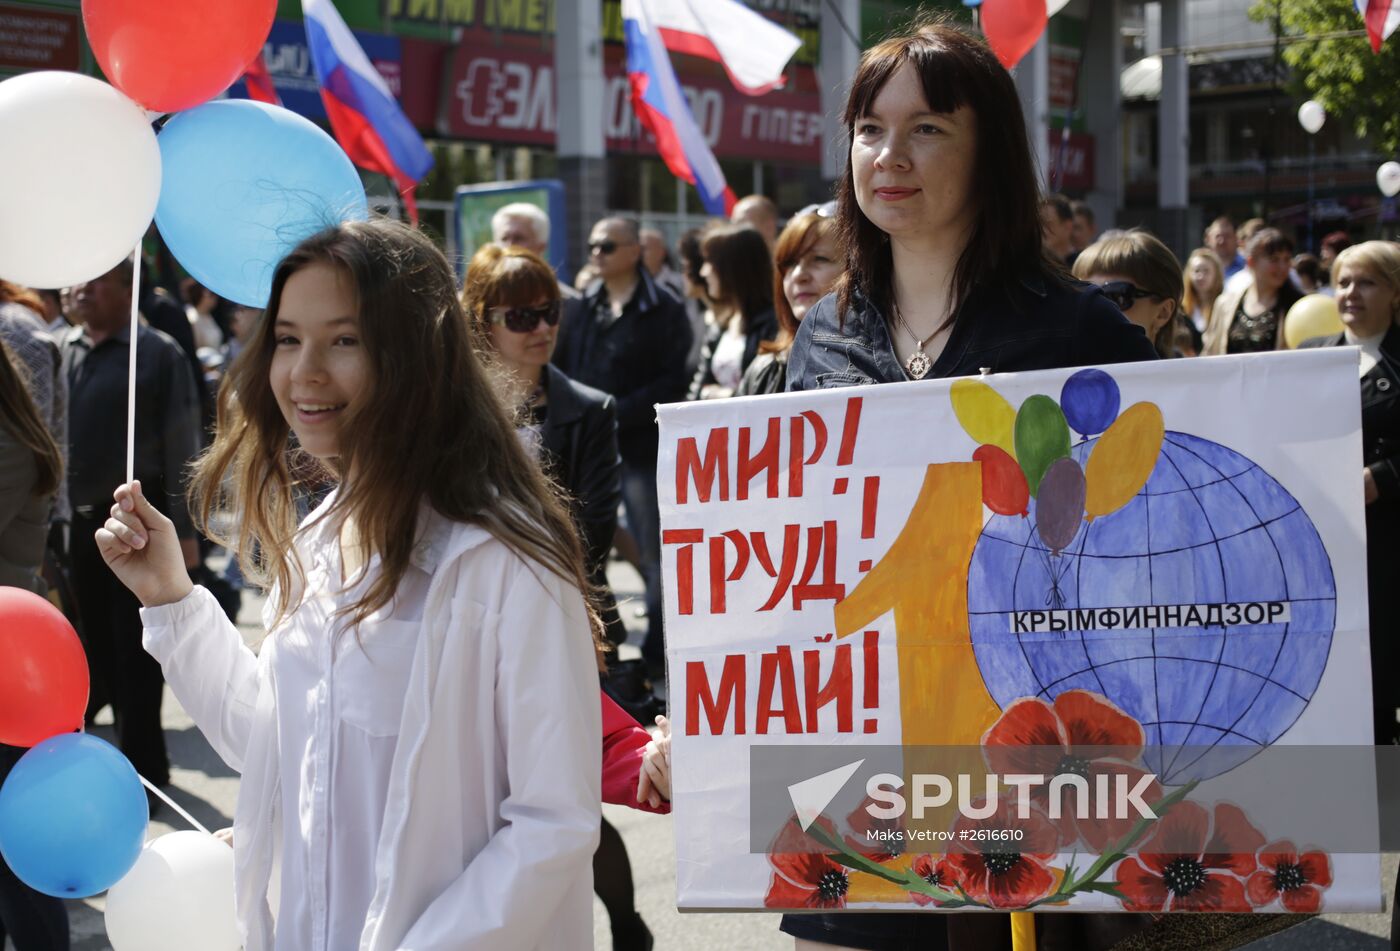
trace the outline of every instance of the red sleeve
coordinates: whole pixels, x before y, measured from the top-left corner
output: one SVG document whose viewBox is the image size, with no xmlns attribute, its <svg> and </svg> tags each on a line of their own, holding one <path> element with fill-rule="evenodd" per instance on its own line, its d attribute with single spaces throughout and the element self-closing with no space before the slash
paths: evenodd
<svg viewBox="0 0 1400 951">
<path fill-rule="evenodd" d="M 617 705 L 607 694 L 600 691 L 602 710 L 602 800 L 608 803 L 626 806 L 648 812 L 666 814 L 670 813 L 670 803 L 664 800 L 660 807 L 653 808 L 649 804 L 637 802 L 636 792 L 644 755 L 644 748 L 652 737 L 634 719 Z"/>
</svg>

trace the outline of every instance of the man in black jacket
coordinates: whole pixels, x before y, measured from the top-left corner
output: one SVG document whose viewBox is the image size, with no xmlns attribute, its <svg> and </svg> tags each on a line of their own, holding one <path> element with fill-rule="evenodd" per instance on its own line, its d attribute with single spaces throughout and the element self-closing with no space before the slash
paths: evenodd
<svg viewBox="0 0 1400 951">
<path fill-rule="evenodd" d="M 600 274 L 579 300 L 567 302 L 553 361 L 569 378 L 612 395 L 617 401 L 618 441 L 623 464 L 623 502 L 628 524 L 640 547 L 649 627 L 642 654 L 655 669 L 663 663 L 659 512 L 656 487 L 656 469 L 659 440 L 654 404 L 683 400 L 689 382 L 685 367 L 692 334 L 682 303 L 656 282 L 641 264 L 640 230 L 636 220 L 606 217 L 594 226 L 589 239 L 590 261 Z"/>
<path fill-rule="evenodd" d="M 143 650 L 139 601 L 111 574 L 98 551 L 93 533 L 106 522 L 115 488 L 125 481 L 127 394 L 133 264 L 130 259 L 101 276 L 70 289 L 70 316 L 76 323 L 61 340 L 62 360 L 69 388 L 69 489 L 73 511 L 70 560 L 93 686 L 90 716 L 106 699 L 112 704 L 120 748 L 141 775 L 156 786 L 169 783 L 169 762 L 160 720 L 163 678 L 159 664 Z M 187 569 L 199 565 L 199 552 L 184 496 L 186 467 L 199 451 L 199 401 L 186 355 L 166 333 L 143 325 L 137 335 L 135 475 L 146 494 L 174 522 Z"/>
</svg>

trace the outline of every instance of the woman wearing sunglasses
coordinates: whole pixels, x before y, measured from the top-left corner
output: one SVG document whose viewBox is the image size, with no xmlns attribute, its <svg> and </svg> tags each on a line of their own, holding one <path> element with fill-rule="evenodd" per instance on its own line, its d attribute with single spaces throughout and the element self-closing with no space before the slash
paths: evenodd
<svg viewBox="0 0 1400 951">
<path fill-rule="evenodd" d="M 1160 356 L 1167 357 L 1181 354 L 1176 337 L 1179 329 L 1190 343 L 1180 320 L 1181 269 L 1178 260 L 1164 244 L 1152 235 L 1136 229 L 1098 242 L 1085 249 L 1076 259 L 1073 269 L 1074 277 L 1099 287 L 1104 297 L 1117 306 L 1127 319 L 1144 330 Z"/>
<path fill-rule="evenodd" d="M 468 264 L 463 300 L 477 348 L 495 370 L 508 404 L 517 408 L 517 422 L 547 471 L 568 494 L 583 539 L 591 584 L 595 587 L 608 638 L 616 645 L 627 637 L 606 579 L 606 558 L 612 544 L 621 496 L 621 463 L 617 440 L 614 397 L 575 382 L 550 363 L 561 314 L 561 301 L 556 276 L 547 263 L 529 250 L 492 244 L 479 249 Z M 651 946 L 651 934 L 635 910 L 630 864 L 622 838 L 605 819 L 594 861 L 594 887 L 609 913 L 615 949 L 644 949 Z M 633 735 L 645 742 L 645 731 L 604 697 L 605 747 L 610 753 L 637 748 Z M 608 793 L 609 783 L 604 783 L 605 800 L 636 804 Z M 628 771 L 625 765 L 613 764 L 612 773 Z"/>
<path fill-rule="evenodd" d="M 615 402 L 612 397 L 574 381 L 551 363 L 562 310 L 557 280 L 548 264 L 528 249 L 491 244 L 478 251 L 468 264 L 463 300 L 477 347 L 497 370 L 498 383 L 508 406 L 516 407 L 520 430 L 557 482 L 569 493 L 587 552 L 591 582 L 606 587 L 605 562 L 613 538 L 621 492 L 620 462 L 616 435 Z M 604 612 L 610 637 L 625 635 L 612 610 Z"/>
<path fill-rule="evenodd" d="M 1014 372 L 1155 359 L 1152 343 L 1097 289 L 1074 284 L 1043 250 L 1036 171 L 1014 82 L 981 37 L 945 19 L 929 18 L 865 51 L 851 85 L 842 120 L 849 131 L 849 160 L 837 187 L 837 222 L 846 268 L 833 293 L 819 301 L 802 321 L 789 357 L 787 389 L 793 391 L 1005 372 Z M 1010 947 L 1008 916 L 989 914 L 785 914 L 781 927 L 801 949 L 832 946 L 863 949 L 917 947 L 931 951 L 1001 951 Z M 1044 915 L 1036 921 L 1046 945 L 1095 950 L 1143 927 L 1143 918 L 1129 915 Z M 844 896 L 848 883 L 843 874 L 824 886 Z M 929 402 L 930 417 L 946 412 L 946 397 Z"/>
</svg>

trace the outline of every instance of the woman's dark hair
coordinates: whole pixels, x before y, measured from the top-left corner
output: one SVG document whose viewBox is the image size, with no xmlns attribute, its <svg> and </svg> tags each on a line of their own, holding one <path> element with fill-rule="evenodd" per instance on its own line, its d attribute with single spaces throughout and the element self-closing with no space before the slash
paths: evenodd
<svg viewBox="0 0 1400 951">
<path fill-rule="evenodd" d="M 901 65 L 908 64 L 915 70 L 930 110 L 948 114 L 966 105 L 975 115 L 976 145 L 972 191 L 977 203 L 975 227 L 953 271 L 951 298 L 960 304 L 975 285 L 993 283 L 1010 284 L 1032 272 L 1063 282 L 1064 271 L 1044 256 L 1039 213 L 1039 185 L 1015 84 L 982 38 L 940 15 L 920 19 L 909 32 L 886 40 L 866 51 L 855 74 L 842 118 L 848 130 L 848 160 L 837 188 L 838 219 L 846 257 L 846 272 L 837 287 L 839 315 L 845 315 L 856 287 L 886 314 L 891 302 L 892 257 L 887 237 L 858 207 L 849 150 L 859 120 L 868 115 L 876 98 Z"/>
<path fill-rule="evenodd" d="M 773 306 L 774 272 L 771 254 L 766 241 L 757 231 L 747 226 L 721 226 L 704 233 L 701 246 L 704 258 L 718 276 L 723 302 L 737 309 L 740 316 L 740 330 L 747 334 L 751 319 Z"/>
<path fill-rule="evenodd" d="M 1280 252 L 1284 252 L 1291 256 L 1295 250 L 1294 243 L 1280 230 L 1273 228 L 1262 228 L 1254 233 L 1248 241 L 1246 253 L 1247 258 L 1271 257 Z"/>
<path fill-rule="evenodd" d="M 700 273 L 704 262 L 704 258 L 701 246 L 701 229 L 689 229 L 681 235 L 677 245 L 677 251 L 681 259 L 684 275 L 693 284 L 704 287 L 704 280 Z"/>
<path fill-rule="evenodd" d="M 29 493 L 35 497 L 45 497 L 53 494 L 59 486 L 62 474 L 62 456 L 26 385 L 27 373 L 10 348 L 0 339 L 0 423 L 33 455 L 36 466 L 36 480 Z"/>
<path fill-rule="evenodd" d="M 1319 259 L 1314 255 L 1306 253 L 1296 255 L 1292 263 L 1293 270 L 1302 278 L 1306 279 L 1316 286 L 1327 282 Z"/>
<path fill-rule="evenodd" d="M 197 308 L 200 304 L 206 291 L 205 287 L 193 278 L 186 277 L 180 284 L 180 295 L 183 303 Z"/>
</svg>

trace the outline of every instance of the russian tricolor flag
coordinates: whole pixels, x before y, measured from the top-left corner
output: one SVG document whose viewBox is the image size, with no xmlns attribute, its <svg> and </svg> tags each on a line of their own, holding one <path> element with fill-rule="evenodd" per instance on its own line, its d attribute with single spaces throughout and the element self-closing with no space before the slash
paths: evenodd
<svg viewBox="0 0 1400 951">
<path fill-rule="evenodd" d="M 667 48 L 722 62 L 736 88 L 755 96 L 782 84 L 782 69 L 801 44 L 796 36 L 731 0 L 623 0 L 622 10 L 632 102 L 639 119 L 655 138 L 662 158 L 674 175 L 696 186 L 707 213 L 727 216 L 736 199 L 695 120 L 671 66 Z"/>
<path fill-rule="evenodd" d="M 801 39 L 735 0 L 645 0 L 648 12 L 668 50 L 707 58 L 722 64 L 735 88 L 749 95 L 759 95 L 784 85 L 783 69 L 801 45 Z"/>
<path fill-rule="evenodd" d="M 1383 43 L 1400 25 L 1400 6 L 1393 4 L 1392 0 L 1354 0 L 1354 5 L 1363 18 L 1373 51 L 1378 54 Z"/>
<path fill-rule="evenodd" d="M 355 165 L 390 177 L 404 197 L 411 219 L 417 219 L 413 188 L 433 168 L 433 160 L 420 135 L 402 111 L 390 89 L 365 54 L 330 0 L 302 0 L 309 51 L 334 136 Z"/>
<path fill-rule="evenodd" d="M 259 49 L 257 56 L 250 62 L 243 76 L 248 98 L 272 105 L 282 106 L 283 103 L 272 79 L 264 57 L 264 49 Z"/>
</svg>

